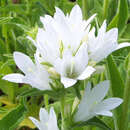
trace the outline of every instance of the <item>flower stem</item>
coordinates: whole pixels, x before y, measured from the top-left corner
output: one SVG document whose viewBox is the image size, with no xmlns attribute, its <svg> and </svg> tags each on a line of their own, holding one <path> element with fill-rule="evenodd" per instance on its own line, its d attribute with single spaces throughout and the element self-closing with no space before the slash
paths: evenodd
<svg viewBox="0 0 130 130">
<path fill-rule="evenodd" d="M 64 103 L 65 105 L 64 95 L 61 99 L 61 113 L 62 121 L 62 125 L 61 130 L 64 130 L 64 124 L 65 126 L 64 121 L 65 116 L 64 111 Z"/>
<path fill-rule="evenodd" d="M 48 95 L 46 93 L 44 96 L 45 107 L 47 111 L 48 109 L 49 111 L 48 106 L 49 102 L 48 101 Z"/>
<path fill-rule="evenodd" d="M 120 126 L 119 130 L 127 130 L 128 128 L 128 109 L 129 111 L 128 107 L 130 99 L 130 92 L 129 94 L 130 90 L 130 69 L 129 67 L 127 73 L 126 84 L 124 90 L 124 95 L 123 99 L 124 99 L 122 111 L 121 120 Z M 128 66 L 130 66 L 130 65 L 130 54 L 128 58 L 129 58 L 129 60 L 128 63 L 129 61 Z"/>
<path fill-rule="evenodd" d="M 108 8 L 109 4 L 109 0 L 104 0 L 103 11 L 103 16 L 105 20 L 107 17 Z"/>
<path fill-rule="evenodd" d="M 92 130 L 92 126 L 89 126 L 85 129 L 88 130 Z"/>
<path fill-rule="evenodd" d="M 87 19 L 88 15 L 87 17 L 88 4 L 87 0 L 82 0 L 82 6 L 83 18 L 86 19 Z"/>
</svg>

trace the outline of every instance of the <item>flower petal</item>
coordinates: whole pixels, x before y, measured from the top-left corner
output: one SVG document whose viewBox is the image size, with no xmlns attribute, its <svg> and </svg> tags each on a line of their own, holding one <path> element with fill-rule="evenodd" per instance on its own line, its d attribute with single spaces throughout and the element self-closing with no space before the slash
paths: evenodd
<svg viewBox="0 0 130 130">
<path fill-rule="evenodd" d="M 68 78 L 66 77 L 61 77 L 61 81 L 64 85 L 66 89 L 67 88 L 73 86 L 77 81 L 78 80 Z"/>
<path fill-rule="evenodd" d="M 91 103 L 97 102 L 97 103 L 101 101 L 105 96 L 107 93 L 109 89 L 110 84 L 109 80 L 105 80 L 107 81 L 104 81 L 98 84 L 92 89 L 90 98 L 91 102 L 90 100 Z"/>
<path fill-rule="evenodd" d="M 41 90 L 50 90 L 51 89 L 49 85 L 49 81 L 50 81 L 48 72 L 42 69 L 40 69 L 33 72 L 34 73 L 29 73 L 24 77 L 23 82 L 29 84 L 33 87 Z"/>
<path fill-rule="evenodd" d="M 34 45 L 35 46 L 37 47 L 37 45 L 35 41 L 36 40 L 34 40 L 29 36 L 27 36 L 27 40 L 28 38 Z"/>
<path fill-rule="evenodd" d="M 118 50 L 125 47 L 130 47 L 130 43 L 122 43 L 120 44 L 119 44 L 115 50 Z"/>
<path fill-rule="evenodd" d="M 108 111 L 103 111 L 99 112 L 96 112 L 97 115 L 110 116 L 111 117 L 113 115 L 112 112 Z"/>
<path fill-rule="evenodd" d="M 88 26 L 95 17 L 97 14 L 93 14 L 86 22 L 86 26 Z"/>
<path fill-rule="evenodd" d="M 53 130 L 51 129 L 55 130 L 59 130 L 57 124 L 57 120 L 56 115 L 53 108 L 51 108 L 50 111 L 48 123 L 48 130 Z"/>
<path fill-rule="evenodd" d="M 19 68 L 21 70 L 26 74 L 35 69 L 35 66 L 31 59 L 26 55 L 22 53 L 18 52 L 14 52 L 13 57 L 14 55 L 14 59 L 16 64 Z"/>
<path fill-rule="evenodd" d="M 78 108 L 78 112 L 77 110 L 75 117 L 75 121 L 81 121 L 86 120 L 86 119 L 91 117 L 92 116 L 89 112 L 89 107 L 91 104 L 88 100 L 91 94 L 91 86 L 90 81 L 85 89 L 84 96 L 82 98 L 82 100 L 81 100 Z M 84 112 L 85 110 L 85 114 Z"/>
<path fill-rule="evenodd" d="M 82 20 L 82 12 L 80 7 L 78 7 L 80 6 L 76 4 L 72 9 L 70 13 L 70 17 L 69 17 L 72 23 L 73 21 L 75 25 L 75 21 L 77 24 L 76 25 L 80 24 L 80 23 Z"/>
<path fill-rule="evenodd" d="M 87 67 L 77 79 L 82 80 L 83 80 L 91 76 L 91 75 L 95 70 L 93 67 L 89 66 L 88 66 Z"/>
<path fill-rule="evenodd" d="M 118 39 L 118 28 L 113 28 L 107 32 L 106 33 L 105 39 L 109 39 L 107 40 L 110 42 L 116 43 Z"/>
<path fill-rule="evenodd" d="M 53 108 L 51 107 L 49 115 L 49 119 L 52 120 L 53 118 L 53 123 L 54 121 L 57 125 L 57 120 L 55 112 Z"/>
<path fill-rule="evenodd" d="M 101 27 L 98 32 L 98 36 L 101 36 L 99 37 L 104 36 L 104 33 L 105 35 L 107 24 L 105 19 Z"/>
<path fill-rule="evenodd" d="M 39 130 L 42 130 L 42 127 L 39 121 L 32 117 L 29 117 L 29 118 L 35 125 L 35 126 L 39 128 Z"/>
<path fill-rule="evenodd" d="M 104 100 L 98 104 L 97 105 L 95 108 L 96 114 L 98 112 L 107 111 L 111 110 L 119 106 L 123 101 L 121 98 L 109 98 Z"/>
<path fill-rule="evenodd" d="M 85 70 L 88 63 L 89 57 L 88 59 L 87 45 L 86 43 L 83 43 L 80 47 L 75 56 L 73 59 L 74 59 L 76 71 L 80 74 Z"/>
<path fill-rule="evenodd" d="M 43 124 L 47 122 L 48 122 L 49 116 L 47 111 L 43 108 L 41 108 L 39 114 L 40 120 Z"/>
<path fill-rule="evenodd" d="M 13 74 L 9 74 L 3 77 L 2 79 L 7 80 L 11 82 L 19 83 L 23 83 L 23 81 L 24 75 L 15 73 Z"/>
</svg>

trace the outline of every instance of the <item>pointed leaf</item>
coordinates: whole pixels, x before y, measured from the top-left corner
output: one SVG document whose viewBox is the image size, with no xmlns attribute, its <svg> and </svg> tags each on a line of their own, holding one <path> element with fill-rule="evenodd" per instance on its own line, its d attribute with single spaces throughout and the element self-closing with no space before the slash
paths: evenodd
<svg viewBox="0 0 130 130">
<path fill-rule="evenodd" d="M 25 112 L 26 112 L 26 109 L 24 105 L 22 105 L 24 104 L 20 105 L 8 113 L 6 113 L 8 114 L 4 116 L 0 121 L 0 130 L 14 130 L 21 121 L 23 120 Z"/>
<path fill-rule="evenodd" d="M 108 74 L 111 84 L 111 90 L 112 94 L 114 97 L 118 97 L 122 98 L 123 96 L 124 87 L 125 87 L 123 80 L 121 77 L 120 73 L 116 65 L 114 59 L 113 61 L 112 55 L 109 55 L 107 59 L 107 66 Z M 115 113 L 116 118 L 115 118 L 118 124 L 119 124 L 120 120 L 121 112 L 121 106 L 116 109 L 114 115 Z"/>
<path fill-rule="evenodd" d="M 96 117 L 93 118 L 87 121 L 78 123 L 73 126 L 72 128 L 81 127 L 88 126 L 89 125 L 96 126 L 103 129 L 104 130 L 110 130 L 112 129 L 108 127 L 103 121 Z"/>
</svg>

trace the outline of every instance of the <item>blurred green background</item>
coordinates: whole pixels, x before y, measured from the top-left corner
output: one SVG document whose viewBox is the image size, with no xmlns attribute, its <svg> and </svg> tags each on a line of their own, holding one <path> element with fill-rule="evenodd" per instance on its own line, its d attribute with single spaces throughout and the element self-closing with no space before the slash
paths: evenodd
<svg viewBox="0 0 130 130">
<path fill-rule="evenodd" d="M 30 86 L 23 84 L 17 84 L 8 82 L 1 79 L 3 76 L 10 73 L 19 72 L 19 71 L 15 64 L 13 59 L 13 55 L 12 55 L 14 51 L 19 51 L 24 53 L 32 57 L 34 56 L 35 48 L 31 42 L 27 38 L 28 35 L 35 39 L 37 33 L 38 27 L 44 27 L 40 21 L 40 16 L 44 16 L 46 14 L 53 16 L 55 10 L 55 6 L 61 8 L 65 13 L 69 13 L 73 6 L 77 3 L 82 7 L 83 0 L 25 0 L 0 0 L 0 120 L 5 115 L 15 108 L 18 107 L 20 100 L 19 96 L 26 91 L 30 90 Z M 111 22 L 116 15 L 118 11 L 118 4 L 119 0 L 87 0 L 86 11 L 85 18 L 89 18 L 92 14 L 97 13 L 96 21 L 99 27 L 106 18 L 109 26 Z M 39 108 L 44 105 L 41 101 L 42 101 L 44 96 L 40 95 L 35 96 L 27 98 L 27 107 L 28 111 L 26 115 L 22 116 L 18 129 L 26 130 L 30 130 L 30 128 L 34 128 L 34 126 L 28 118 L 30 116 L 38 117 Z M 126 70 L 125 66 L 127 61 L 126 57 L 130 51 L 130 49 L 126 48 L 113 53 L 113 57 L 121 75 L 122 78 L 125 82 L 126 78 Z M 120 32 L 119 39 L 118 38 L 119 43 L 122 42 L 130 42 L 130 0 L 127 1 L 128 11 L 128 18 L 125 22 L 125 26 L 123 28 L 119 28 Z M 92 82 L 96 84 L 98 82 L 102 80 L 103 76 L 105 80 L 105 71 L 102 76 L 97 74 L 94 78 L 93 76 Z M 103 121 L 106 121 L 113 128 L 112 118 L 104 117 Z M 108 6 L 104 5 L 104 1 L 108 1 Z M 58 109 L 58 105 L 55 104 L 56 109 Z M 125 19 L 125 15 L 122 15 L 122 18 Z M 96 130 L 100 130 L 97 127 Z M 118 25 L 113 25 L 116 26 L 118 27 Z M 95 22 L 92 23 L 95 24 Z"/>
</svg>

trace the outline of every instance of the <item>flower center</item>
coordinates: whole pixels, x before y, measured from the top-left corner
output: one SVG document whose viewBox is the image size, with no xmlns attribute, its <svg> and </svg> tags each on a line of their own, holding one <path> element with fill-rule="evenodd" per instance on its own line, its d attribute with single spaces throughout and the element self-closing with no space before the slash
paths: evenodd
<svg viewBox="0 0 130 130">
<path fill-rule="evenodd" d="M 75 68 L 75 65 L 73 61 L 72 60 L 71 66 L 67 66 L 66 71 L 67 78 L 68 77 L 73 79 L 77 77 L 78 77 L 79 74 L 78 73 Z"/>
</svg>

